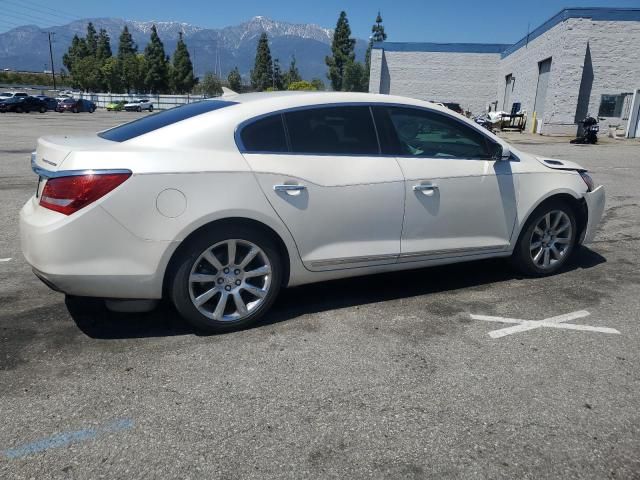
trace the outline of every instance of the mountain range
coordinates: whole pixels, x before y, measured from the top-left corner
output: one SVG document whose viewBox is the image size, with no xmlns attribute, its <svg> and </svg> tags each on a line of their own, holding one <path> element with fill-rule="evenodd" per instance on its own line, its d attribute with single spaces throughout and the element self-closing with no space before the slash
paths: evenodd
<svg viewBox="0 0 640 480">
<path fill-rule="evenodd" d="M 138 46 L 139 50 L 143 50 L 149 39 L 151 27 L 155 24 L 168 56 L 173 55 L 180 31 L 182 32 L 193 62 L 196 75 L 202 76 L 207 71 L 219 72 L 224 76 L 237 65 L 244 78 L 248 79 L 249 72 L 253 65 L 258 38 L 263 31 L 269 35 L 272 56 L 279 59 L 282 71 L 286 70 L 293 55 L 304 79 L 320 78 L 327 84 L 325 58 L 329 54 L 333 30 L 313 24 L 296 24 L 278 21 L 262 16 L 257 16 L 242 24 L 216 29 L 202 28 L 191 24 L 175 22 L 134 21 L 115 18 L 89 18 L 75 21 L 65 25 L 42 28 L 32 25 L 21 26 L 0 34 L 0 69 L 9 68 L 13 70 L 40 71 L 50 68 L 49 49 L 46 32 L 54 32 L 54 62 L 57 71 L 62 65 L 62 56 L 67 50 L 74 35 L 85 36 L 87 22 L 92 22 L 98 31 L 102 27 L 110 34 L 112 51 L 117 52 L 118 39 L 123 27 L 127 26 Z M 356 57 L 363 61 L 367 41 L 358 39 L 356 43 Z"/>
</svg>

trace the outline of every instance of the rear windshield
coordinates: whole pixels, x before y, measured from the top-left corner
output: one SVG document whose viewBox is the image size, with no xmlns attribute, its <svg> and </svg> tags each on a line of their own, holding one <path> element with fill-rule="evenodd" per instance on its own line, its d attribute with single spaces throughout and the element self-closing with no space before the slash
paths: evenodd
<svg viewBox="0 0 640 480">
<path fill-rule="evenodd" d="M 150 132 L 192 117 L 232 105 L 237 102 L 215 100 L 207 100 L 199 102 L 193 103 L 177 107 L 147 116 L 129 123 L 124 124 L 99 133 L 98 135 L 105 139 L 118 142 L 123 142 Z"/>
</svg>

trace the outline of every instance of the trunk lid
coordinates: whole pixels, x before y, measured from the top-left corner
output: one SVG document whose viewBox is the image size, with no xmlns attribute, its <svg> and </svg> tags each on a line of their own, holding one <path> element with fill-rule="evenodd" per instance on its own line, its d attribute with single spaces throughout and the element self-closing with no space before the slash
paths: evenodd
<svg viewBox="0 0 640 480">
<path fill-rule="evenodd" d="M 113 149 L 113 143 L 94 134 L 86 136 L 48 136 L 39 138 L 36 150 L 32 155 L 32 165 L 49 171 L 56 171 L 63 170 L 63 163 L 70 153 L 76 151 L 84 151 Z"/>
</svg>

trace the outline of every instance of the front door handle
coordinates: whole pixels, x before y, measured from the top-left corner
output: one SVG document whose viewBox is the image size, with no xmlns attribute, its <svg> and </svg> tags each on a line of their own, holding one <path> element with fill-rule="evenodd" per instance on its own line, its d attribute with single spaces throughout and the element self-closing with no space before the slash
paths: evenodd
<svg viewBox="0 0 640 480">
<path fill-rule="evenodd" d="M 279 192 L 284 192 L 289 195 L 293 196 L 300 195 L 301 192 L 306 189 L 306 185 L 296 184 L 278 184 L 273 186 L 274 191 Z"/>
<path fill-rule="evenodd" d="M 420 192 L 427 196 L 433 196 L 435 192 L 438 188 L 437 184 L 431 183 L 425 183 L 421 184 L 418 184 L 413 186 L 413 190 L 417 192 Z"/>
</svg>

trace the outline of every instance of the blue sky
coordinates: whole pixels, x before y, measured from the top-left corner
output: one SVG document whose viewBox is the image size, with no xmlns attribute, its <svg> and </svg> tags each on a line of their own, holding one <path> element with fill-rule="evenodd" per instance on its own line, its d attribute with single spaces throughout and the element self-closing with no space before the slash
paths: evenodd
<svg viewBox="0 0 640 480">
<path fill-rule="evenodd" d="M 640 0 L 624 0 L 572 1 L 568 3 L 551 0 L 513 1 L 491 0 L 450 0 L 446 2 L 426 0 L 351 0 L 347 1 L 325 0 L 320 1 L 298 0 L 288 1 L 244 0 L 240 2 L 211 0 L 187 0 L 180 2 L 165 0 L 67 0 L 55 3 L 45 0 L 0 0 L 0 32 L 19 24 L 35 24 L 41 26 L 66 23 L 70 20 L 88 17 L 118 17 L 136 20 L 182 21 L 205 27 L 216 28 L 240 23 L 255 15 L 262 15 L 294 23 L 315 23 L 325 27 L 334 27 L 339 11 L 344 9 L 348 15 L 354 36 L 367 39 L 377 10 L 381 10 L 390 41 L 474 42 L 507 43 L 516 41 L 526 35 L 528 23 L 535 28 L 564 7 L 595 6 L 640 7 Z"/>
</svg>

